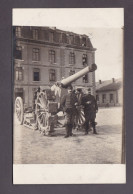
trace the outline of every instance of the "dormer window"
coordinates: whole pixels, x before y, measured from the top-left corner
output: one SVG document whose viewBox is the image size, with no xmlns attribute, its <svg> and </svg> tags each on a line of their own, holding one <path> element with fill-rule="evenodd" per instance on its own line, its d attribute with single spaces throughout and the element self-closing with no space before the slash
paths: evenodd
<svg viewBox="0 0 133 194">
<path fill-rule="evenodd" d="M 82 39 L 82 46 L 86 46 L 86 38 L 84 36 Z"/>
<path fill-rule="evenodd" d="M 38 40 L 39 34 L 38 35 L 38 30 L 37 29 L 33 29 L 33 38 L 34 40 Z"/>
</svg>

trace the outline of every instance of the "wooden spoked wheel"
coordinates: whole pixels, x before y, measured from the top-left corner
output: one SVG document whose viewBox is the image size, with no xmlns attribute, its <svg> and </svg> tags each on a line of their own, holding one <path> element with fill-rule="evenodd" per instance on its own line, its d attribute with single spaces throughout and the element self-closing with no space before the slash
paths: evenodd
<svg viewBox="0 0 133 194">
<path fill-rule="evenodd" d="M 76 121 L 76 124 L 80 126 L 82 126 L 84 124 L 85 120 L 84 112 L 81 106 L 77 107 Z"/>
<path fill-rule="evenodd" d="M 22 125 L 23 123 L 24 116 L 24 112 L 23 101 L 21 97 L 17 97 L 15 101 L 15 113 L 18 124 Z"/>
<path fill-rule="evenodd" d="M 36 106 L 36 111 L 35 109 L 37 123 L 38 129 L 44 134 L 48 135 L 49 133 L 50 128 L 49 125 L 49 115 L 47 106 L 48 104 L 47 96 L 45 92 L 41 92 L 37 95 Z"/>
</svg>

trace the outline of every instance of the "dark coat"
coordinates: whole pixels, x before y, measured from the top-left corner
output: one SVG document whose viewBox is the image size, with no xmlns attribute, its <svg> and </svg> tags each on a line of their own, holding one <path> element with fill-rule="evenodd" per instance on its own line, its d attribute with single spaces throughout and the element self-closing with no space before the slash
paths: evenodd
<svg viewBox="0 0 133 194">
<path fill-rule="evenodd" d="M 72 93 L 67 93 L 69 94 L 64 95 L 61 100 L 61 107 L 65 108 L 64 109 L 65 112 L 67 109 L 75 109 L 75 104 L 77 101 L 76 95 Z"/>
<path fill-rule="evenodd" d="M 62 99 L 61 100 L 61 106 L 66 113 L 65 120 L 66 118 L 66 124 L 70 124 L 73 125 L 74 121 L 75 114 L 76 112 L 76 108 L 75 104 L 77 101 L 76 95 L 73 93 L 69 93 L 65 95 L 64 95 Z"/>
<path fill-rule="evenodd" d="M 83 96 L 82 100 L 82 104 L 84 107 L 85 118 L 88 120 L 94 120 L 96 117 L 96 112 L 98 109 L 97 103 L 93 95 L 89 94 L 84 96 Z"/>
</svg>

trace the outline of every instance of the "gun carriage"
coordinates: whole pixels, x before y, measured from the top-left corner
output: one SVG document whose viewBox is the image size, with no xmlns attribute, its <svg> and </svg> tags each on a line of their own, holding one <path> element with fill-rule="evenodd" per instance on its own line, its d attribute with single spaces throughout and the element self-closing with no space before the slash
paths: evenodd
<svg viewBox="0 0 133 194">
<path fill-rule="evenodd" d="M 53 132 L 55 127 L 56 127 L 60 118 L 58 115 L 58 113 L 60 109 L 60 101 L 62 97 L 66 92 L 67 94 L 67 86 L 81 77 L 82 77 L 89 72 L 94 72 L 97 68 L 98 67 L 94 64 L 90 65 L 92 66 L 88 66 L 76 73 L 62 80 L 55 83 L 50 89 L 46 88 L 40 91 L 36 91 L 36 95 L 32 110 L 30 107 L 25 109 L 24 108 L 23 100 L 21 97 L 17 97 L 15 101 L 15 113 L 17 121 L 22 125 L 22 124 L 33 129 L 37 129 L 41 131 L 44 135 L 47 135 Z M 80 108 L 78 114 L 78 122 L 80 123 L 82 122 L 83 112 Z"/>
</svg>

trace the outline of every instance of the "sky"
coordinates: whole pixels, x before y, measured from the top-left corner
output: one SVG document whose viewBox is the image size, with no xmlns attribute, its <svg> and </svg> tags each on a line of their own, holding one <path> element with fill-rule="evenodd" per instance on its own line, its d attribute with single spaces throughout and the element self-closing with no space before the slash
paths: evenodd
<svg viewBox="0 0 133 194">
<path fill-rule="evenodd" d="M 13 9 L 13 18 L 12 23 L 13 25 L 32 26 L 43 26 L 56 27 L 63 30 L 66 30 L 81 34 L 85 34 L 89 36 L 94 48 L 96 48 L 95 57 L 95 62 L 97 66 L 96 75 L 96 81 L 101 80 L 108 80 L 114 78 L 122 78 L 123 68 L 123 32 L 122 28 L 124 25 L 124 12 L 123 8 L 64 8 L 59 9 L 57 8 L 43 9 L 39 9 Z"/>
</svg>

